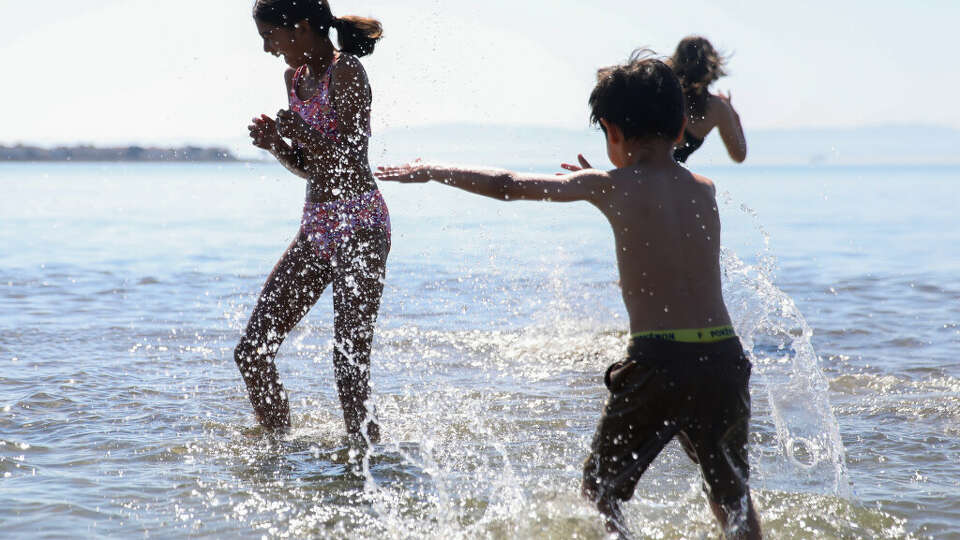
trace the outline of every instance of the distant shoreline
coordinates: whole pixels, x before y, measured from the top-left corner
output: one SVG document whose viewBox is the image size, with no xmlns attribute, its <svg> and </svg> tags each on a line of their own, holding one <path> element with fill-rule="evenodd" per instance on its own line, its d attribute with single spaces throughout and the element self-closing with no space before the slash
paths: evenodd
<svg viewBox="0 0 960 540">
<path fill-rule="evenodd" d="M 190 162 L 241 162 L 229 149 L 221 147 L 201 147 L 193 146 L 171 147 L 143 147 L 134 145 L 111 147 L 98 147 L 90 145 L 62 146 L 47 148 L 26 145 L 6 146 L 0 145 L 0 163 L 7 162 L 175 162 L 179 163 Z"/>
</svg>

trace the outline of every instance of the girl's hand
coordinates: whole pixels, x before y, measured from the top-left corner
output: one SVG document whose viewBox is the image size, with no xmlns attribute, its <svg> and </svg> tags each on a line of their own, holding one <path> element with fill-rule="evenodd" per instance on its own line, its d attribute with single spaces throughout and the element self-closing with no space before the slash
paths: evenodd
<svg viewBox="0 0 960 540">
<path fill-rule="evenodd" d="M 561 163 L 561 167 L 571 172 L 577 172 L 586 169 L 591 169 L 592 167 L 582 154 L 578 154 L 578 158 L 579 166 L 565 163 Z M 558 173 L 559 176 L 565 173 Z"/>
<path fill-rule="evenodd" d="M 278 133 L 282 136 L 297 141 L 302 141 L 309 133 L 311 128 L 303 119 L 300 115 L 288 109 L 283 109 L 278 111 L 276 124 Z"/>
<path fill-rule="evenodd" d="M 733 115 L 739 118 L 738 114 L 736 110 L 732 104 L 732 92 L 728 91 L 725 95 L 722 91 L 717 93 L 717 97 L 725 103 Z"/>
<path fill-rule="evenodd" d="M 732 108 L 732 92 L 728 91 L 725 95 L 722 91 L 717 92 L 717 97 L 723 101 Z"/>
<path fill-rule="evenodd" d="M 431 170 L 418 159 L 415 162 L 395 167 L 378 167 L 377 172 L 374 173 L 377 178 L 384 181 L 392 181 L 404 183 L 425 183 L 432 179 Z"/>
<path fill-rule="evenodd" d="M 277 130 L 277 124 L 273 119 L 264 114 L 259 117 L 252 118 L 252 123 L 248 127 L 252 140 L 252 144 L 257 147 L 268 151 L 272 153 L 283 142 Z"/>
</svg>

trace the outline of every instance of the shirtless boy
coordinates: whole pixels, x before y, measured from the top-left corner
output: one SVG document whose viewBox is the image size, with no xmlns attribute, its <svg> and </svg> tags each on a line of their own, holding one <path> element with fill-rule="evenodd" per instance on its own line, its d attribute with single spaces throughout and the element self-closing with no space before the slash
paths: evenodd
<svg viewBox="0 0 960 540">
<path fill-rule="evenodd" d="M 748 385 L 751 367 L 734 332 L 721 292 L 720 224 L 713 182 L 678 165 L 671 153 L 685 126 L 684 99 L 680 83 L 669 67 L 658 60 L 637 55 L 626 65 L 602 69 L 589 101 L 592 110 L 591 121 L 600 125 L 606 138 L 608 156 L 617 169 L 607 172 L 591 169 L 581 155 L 580 166 L 563 165 L 572 174 L 553 176 L 420 164 L 379 168 L 379 179 L 403 182 L 436 181 L 485 196 L 505 200 L 589 201 L 606 216 L 614 232 L 622 293 L 630 323 L 631 340 L 625 359 L 609 366 L 604 378 L 609 394 L 583 473 L 583 494 L 598 506 L 610 531 L 627 534 L 620 511 L 621 503 L 631 498 L 641 475 L 671 439 L 677 437 L 692 460 L 700 465 L 711 508 L 728 538 L 760 538 L 760 526 L 748 489 L 747 437 L 750 408 Z"/>
</svg>

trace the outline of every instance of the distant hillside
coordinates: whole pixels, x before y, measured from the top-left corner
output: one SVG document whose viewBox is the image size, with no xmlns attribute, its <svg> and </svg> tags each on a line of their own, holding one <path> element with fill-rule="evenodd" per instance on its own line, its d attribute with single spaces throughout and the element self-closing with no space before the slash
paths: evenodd
<svg viewBox="0 0 960 540">
<path fill-rule="evenodd" d="M 229 149 L 216 147 L 208 148 L 189 146 L 174 148 L 142 147 L 138 146 L 108 147 L 96 147 L 87 145 L 77 146 L 62 146 L 51 148 L 44 148 L 33 146 L 18 145 L 14 146 L 0 146 L 0 162 L 18 161 L 49 162 L 63 161 L 86 162 L 221 162 L 238 160 Z"/>
<path fill-rule="evenodd" d="M 507 167 L 523 170 L 559 170 L 560 162 L 574 162 L 578 153 L 583 153 L 598 168 L 610 168 L 601 131 L 584 126 L 581 130 L 539 126 L 507 125 L 449 124 L 392 128 L 376 131 L 371 141 L 370 158 L 374 166 L 417 159 Z M 945 127 L 910 125 L 872 127 L 767 130 L 747 130 L 748 148 L 747 166 L 784 165 L 917 165 L 960 164 L 960 130 Z M 0 163 L 7 161 L 86 161 L 223 162 L 250 159 L 273 161 L 269 154 L 250 145 L 248 137 L 211 141 L 209 146 L 161 146 L 135 146 L 95 147 L 87 145 L 44 148 L 33 146 L 0 146 Z M 693 167 L 732 164 L 717 133 L 712 133 L 699 151 L 694 154 L 689 163 Z"/>
</svg>

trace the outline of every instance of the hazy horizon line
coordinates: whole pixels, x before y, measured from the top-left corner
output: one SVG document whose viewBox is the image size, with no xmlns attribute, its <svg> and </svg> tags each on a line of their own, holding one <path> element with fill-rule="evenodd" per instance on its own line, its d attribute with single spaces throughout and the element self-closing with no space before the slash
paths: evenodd
<svg viewBox="0 0 960 540">
<path fill-rule="evenodd" d="M 87 146 L 101 147 L 106 146 L 127 146 L 190 145 L 195 144 L 205 146 L 220 144 L 227 144 L 248 138 L 243 134 L 229 137 L 194 137 L 188 136 L 166 137 L 154 139 L 125 139 L 121 137 L 113 138 L 61 140 L 51 139 L 0 139 L 0 146 L 34 146 L 43 148 Z M 764 134 L 875 131 L 885 131 L 899 129 L 960 133 L 960 128 L 945 124 L 911 123 L 900 123 L 892 122 L 851 125 L 841 125 L 747 128 L 747 134 Z M 449 129 L 478 129 L 491 130 L 502 129 L 514 131 L 525 129 L 544 131 L 576 133 L 598 129 L 585 123 L 581 128 L 545 124 L 525 123 L 440 122 L 420 124 L 387 126 L 375 133 L 373 137 L 382 136 L 394 132 L 414 130 Z"/>
</svg>

